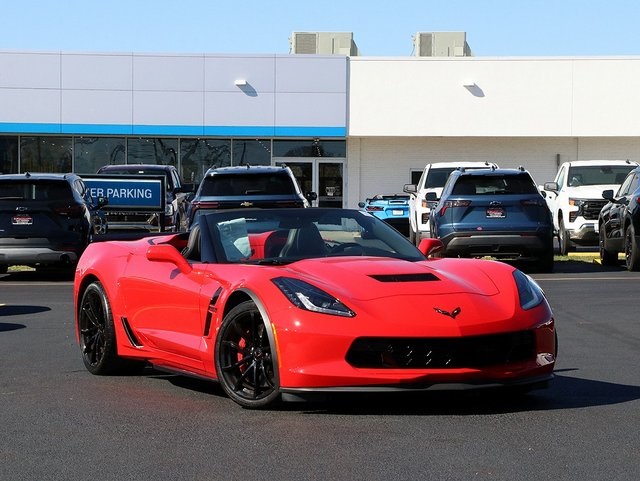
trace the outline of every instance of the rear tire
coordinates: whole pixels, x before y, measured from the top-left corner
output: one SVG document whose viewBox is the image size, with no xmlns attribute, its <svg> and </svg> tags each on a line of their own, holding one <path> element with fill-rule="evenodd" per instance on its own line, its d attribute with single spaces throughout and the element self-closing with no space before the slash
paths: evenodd
<svg viewBox="0 0 640 481">
<path fill-rule="evenodd" d="M 552 244 L 551 247 L 545 251 L 539 259 L 537 264 L 539 272 L 544 273 L 552 273 L 554 269 L 554 252 Z"/>
<path fill-rule="evenodd" d="M 87 370 L 94 375 L 106 375 L 114 373 L 122 365 L 117 353 L 115 329 L 110 304 L 101 282 L 95 281 L 88 286 L 83 293 L 78 314 L 78 320 L 80 336 L 80 346 L 82 353 L 82 359 Z"/>
</svg>

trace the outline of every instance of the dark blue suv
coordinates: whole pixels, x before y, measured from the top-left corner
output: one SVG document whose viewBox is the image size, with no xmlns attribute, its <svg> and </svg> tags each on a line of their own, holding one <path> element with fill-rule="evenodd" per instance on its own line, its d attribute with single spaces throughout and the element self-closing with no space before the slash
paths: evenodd
<svg viewBox="0 0 640 481">
<path fill-rule="evenodd" d="M 431 236 L 440 238 L 445 246 L 442 256 L 477 257 L 489 256 L 500 259 L 535 261 L 536 271 L 552 272 L 554 262 L 552 217 L 546 203 L 529 173 L 524 168 L 514 169 L 498 169 L 456 170 L 450 176 L 436 207 L 431 210 L 430 218 Z M 436 200 L 435 194 L 431 194 L 432 200 Z"/>
</svg>

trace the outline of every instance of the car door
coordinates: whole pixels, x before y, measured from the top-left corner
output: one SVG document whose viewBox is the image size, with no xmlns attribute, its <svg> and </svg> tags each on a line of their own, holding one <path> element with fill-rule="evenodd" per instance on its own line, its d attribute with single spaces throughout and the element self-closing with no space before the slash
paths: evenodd
<svg viewBox="0 0 640 481">
<path fill-rule="evenodd" d="M 209 304 L 219 291 L 220 283 L 209 272 L 210 266 L 193 262 L 194 269 L 188 273 L 182 272 L 174 263 L 161 261 L 150 261 L 143 255 L 136 255 L 131 257 L 124 275 L 121 280 L 121 290 L 124 294 L 128 318 L 126 322 L 145 348 L 155 351 L 159 358 L 174 365 L 185 366 L 199 370 L 203 369 L 202 353 L 206 348 L 204 344 L 204 337 L 209 326 L 207 324 Z"/>
<path fill-rule="evenodd" d="M 624 234 L 623 230 L 624 226 L 624 222 L 629 206 L 630 199 L 634 189 L 638 182 L 637 174 L 631 173 L 625 179 L 618 190 L 615 197 L 616 201 L 611 204 L 608 213 L 608 218 L 605 218 L 605 223 L 604 228 L 608 238 L 613 239 L 624 239 Z"/>
</svg>

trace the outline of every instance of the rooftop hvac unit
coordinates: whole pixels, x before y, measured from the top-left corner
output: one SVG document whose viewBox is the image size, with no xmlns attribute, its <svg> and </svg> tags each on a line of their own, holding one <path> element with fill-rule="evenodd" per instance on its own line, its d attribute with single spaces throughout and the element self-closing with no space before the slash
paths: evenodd
<svg viewBox="0 0 640 481">
<path fill-rule="evenodd" d="M 421 57 L 453 57 L 472 56 L 470 48 L 466 41 L 466 32 L 418 32 L 413 38 L 415 55 Z"/>
<path fill-rule="evenodd" d="M 356 45 L 353 40 L 353 34 L 346 32 L 294 32 L 290 40 L 291 52 L 295 54 L 336 54 L 354 56 L 358 55 L 358 50 Z"/>
</svg>

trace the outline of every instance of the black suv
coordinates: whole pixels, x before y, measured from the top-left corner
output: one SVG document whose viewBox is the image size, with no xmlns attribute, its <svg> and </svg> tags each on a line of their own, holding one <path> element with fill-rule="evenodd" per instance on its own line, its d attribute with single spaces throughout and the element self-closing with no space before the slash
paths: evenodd
<svg viewBox="0 0 640 481">
<path fill-rule="evenodd" d="M 618 265 L 618 252 L 624 252 L 625 267 L 630 271 L 640 271 L 640 167 L 636 167 L 627 176 L 614 196 L 614 190 L 609 189 L 602 192 L 602 197 L 609 201 L 600 211 L 598 221 L 600 256 L 603 265 Z"/>
<path fill-rule="evenodd" d="M 189 217 L 189 227 L 196 223 L 199 216 L 215 210 L 224 209 L 249 208 L 275 208 L 310 207 L 310 202 L 318 196 L 311 191 L 304 196 L 290 168 L 283 166 L 234 166 L 209 169 L 202 180 L 197 191 L 190 204 Z"/>
<path fill-rule="evenodd" d="M 523 169 L 494 169 L 456 170 L 450 176 L 436 207 L 430 211 L 431 236 L 440 238 L 445 246 L 443 254 L 447 256 L 474 257 L 491 256 L 499 259 L 532 260 L 536 262 L 535 269 L 544 272 L 552 272 L 554 263 L 553 238 L 553 225 L 550 210 L 529 173 Z M 435 200 L 435 193 L 427 193 L 427 201 Z"/>
<path fill-rule="evenodd" d="M 187 218 L 188 194 L 194 192 L 194 184 L 184 183 L 174 165 L 152 164 L 120 164 L 118 165 L 105 165 L 98 170 L 97 174 L 138 175 L 147 175 L 164 176 L 166 180 L 166 209 L 163 217 L 156 213 L 142 212 L 118 212 L 107 210 L 106 214 L 112 229 L 126 229 L 147 230 L 158 229 L 162 231 L 177 231 L 186 230 Z"/>
<path fill-rule="evenodd" d="M 73 266 L 92 238 L 93 234 L 106 232 L 106 221 L 100 209 L 105 203 L 105 199 L 93 199 L 81 178 L 74 174 L 36 174 L 36 173 L 0 175 L 0 273 L 5 273 L 10 265 L 24 265 L 36 267 L 52 265 L 60 265 Z"/>
</svg>

